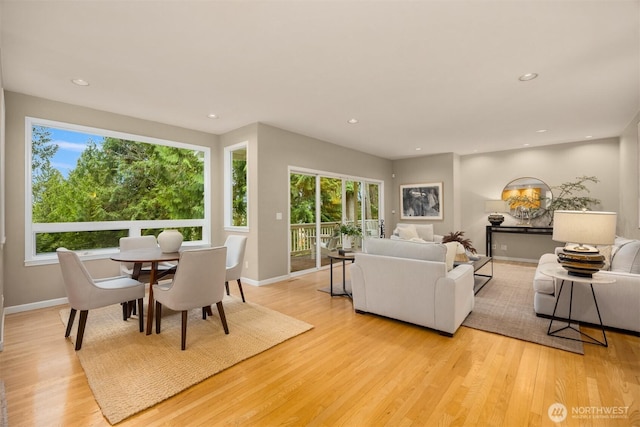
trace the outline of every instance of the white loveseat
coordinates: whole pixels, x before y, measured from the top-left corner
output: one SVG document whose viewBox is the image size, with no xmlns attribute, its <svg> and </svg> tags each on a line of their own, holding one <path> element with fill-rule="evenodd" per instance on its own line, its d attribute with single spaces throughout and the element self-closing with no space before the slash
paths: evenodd
<svg viewBox="0 0 640 427">
<path fill-rule="evenodd" d="M 363 253 L 356 253 L 354 262 L 350 267 L 354 309 L 360 313 L 371 313 L 431 328 L 452 336 L 474 307 L 474 278 L 472 265 L 460 265 L 448 271 L 446 260 L 446 246 L 441 244 L 424 244 L 402 240 L 380 239 L 365 239 Z"/>
<path fill-rule="evenodd" d="M 617 237 L 613 246 L 601 248 L 602 252 L 607 260 L 606 270 L 601 270 L 599 274 L 615 279 L 615 283 L 611 284 L 593 286 L 603 324 L 609 327 L 640 333 L 640 241 Z M 533 286 L 535 291 L 534 302 L 534 310 L 538 315 L 551 316 L 554 309 L 556 292 L 559 292 L 560 280 L 555 280 L 541 272 L 541 266 L 545 264 L 558 264 L 557 257 L 558 248 L 555 254 L 544 254 L 540 260 L 535 274 Z M 574 286 L 571 318 L 580 321 L 595 324 L 599 324 L 598 316 L 591 292 L 591 288 L 587 285 Z M 564 288 L 559 302 L 556 315 L 567 319 L 570 294 Z"/>
</svg>

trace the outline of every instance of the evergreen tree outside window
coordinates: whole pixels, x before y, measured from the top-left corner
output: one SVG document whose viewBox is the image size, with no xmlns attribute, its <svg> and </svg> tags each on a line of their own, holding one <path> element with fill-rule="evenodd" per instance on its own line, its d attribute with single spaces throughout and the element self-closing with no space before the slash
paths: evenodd
<svg viewBox="0 0 640 427">
<path fill-rule="evenodd" d="M 248 227 L 248 186 L 247 182 L 248 170 L 247 143 L 242 143 L 225 148 L 225 227 Z"/>
<path fill-rule="evenodd" d="M 119 238 L 132 235 L 156 235 L 165 228 L 178 228 L 183 234 L 186 242 L 209 242 L 209 179 L 209 148 L 38 119 L 27 118 L 27 139 L 30 173 L 27 180 L 27 217 L 28 237 L 25 247 L 26 261 L 50 258 L 55 258 L 55 250 L 59 247 L 84 251 L 92 255 L 119 247 Z"/>
</svg>

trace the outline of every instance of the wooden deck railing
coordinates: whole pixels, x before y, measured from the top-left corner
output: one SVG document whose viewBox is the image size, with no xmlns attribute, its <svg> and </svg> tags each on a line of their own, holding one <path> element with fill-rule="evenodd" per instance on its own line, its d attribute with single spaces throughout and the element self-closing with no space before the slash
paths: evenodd
<svg viewBox="0 0 640 427">
<path fill-rule="evenodd" d="M 292 224 L 290 229 L 291 237 L 291 255 L 306 253 L 310 253 L 314 244 L 316 239 L 316 226 L 311 222 L 306 224 Z M 320 228 L 320 239 L 325 243 L 334 233 L 335 228 L 339 227 L 340 222 L 323 222 Z M 378 220 L 365 220 L 365 235 L 378 235 Z"/>
</svg>

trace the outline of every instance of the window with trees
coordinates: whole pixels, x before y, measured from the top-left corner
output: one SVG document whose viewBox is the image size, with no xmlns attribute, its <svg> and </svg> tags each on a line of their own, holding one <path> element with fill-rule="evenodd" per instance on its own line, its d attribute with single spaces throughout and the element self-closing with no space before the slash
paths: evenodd
<svg viewBox="0 0 640 427">
<path fill-rule="evenodd" d="M 209 203 L 210 149 L 205 147 L 27 117 L 26 134 L 28 172 L 26 186 L 26 234 L 25 257 L 27 262 L 55 259 L 55 250 L 59 247 L 82 251 L 85 255 L 104 256 L 119 246 L 119 237 L 157 234 L 165 228 L 178 228 L 184 236 L 186 244 L 190 242 L 206 243 L 210 242 L 209 219 Z"/>
<path fill-rule="evenodd" d="M 248 171 L 247 148 L 247 142 L 225 147 L 225 213 L 224 217 L 225 223 L 225 227 L 248 227 L 248 192 L 247 177 Z"/>
</svg>

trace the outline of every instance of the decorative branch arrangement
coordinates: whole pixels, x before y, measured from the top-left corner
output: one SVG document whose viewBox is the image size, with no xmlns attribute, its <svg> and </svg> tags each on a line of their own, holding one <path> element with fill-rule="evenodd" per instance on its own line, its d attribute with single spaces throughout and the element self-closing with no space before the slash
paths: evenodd
<svg viewBox="0 0 640 427">
<path fill-rule="evenodd" d="M 506 200 L 510 205 L 536 207 L 530 209 L 530 218 L 538 218 L 549 217 L 548 225 L 552 225 L 554 211 L 559 210 L 590 210 L 591 207 L 600 203 L 600 200 L 592 197 L 586 194 L 575 194 L 578 193 L 591 193 L 586 183 L 598 183 L 599 179 L 594 176 L 578 176 L 576 180 L 563 183 L 557 186 L 550 187 L 558 192 L 551 198 L 536 199 L 526 196 L 517 196 L 511 197 Z"/>
<path fill-rule="evenodd" d="M 444 236 L 441 243 L 456 242 L 461 243 L 465 250 L 473 254 L 477 254 L 477 250 L 473 246 L 471 240 L 467 238 L 464 238 L 464 231 L 458 231 L 456 232 L 452 232 Z"/>
</svg>

